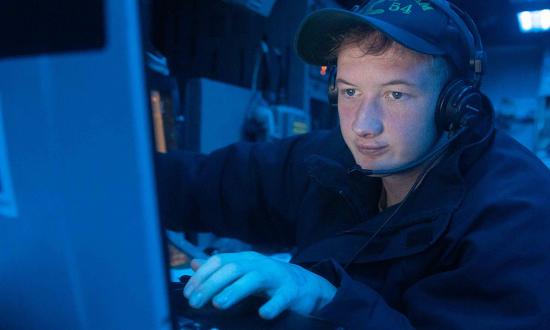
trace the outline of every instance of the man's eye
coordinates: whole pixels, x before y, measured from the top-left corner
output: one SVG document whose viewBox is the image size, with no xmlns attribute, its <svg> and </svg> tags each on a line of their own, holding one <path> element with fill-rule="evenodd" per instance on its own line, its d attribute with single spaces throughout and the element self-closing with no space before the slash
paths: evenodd
<svg viewBox="0 0 550 330">
<path fill-rule="evenodd" d="M 401 92 L 394 91 L 390 93 L 390 97 L 395 100 L 398 100 L 402 98 L 403 97 L 403 93 Z"/>
<path fill-rule="evenodd" d="M 343 90 L 344 94 L 349 97 L 351 97 L 355 95 L 356 94 L 356 90 L 352 88 L 347 88 Z"/>
</svg>

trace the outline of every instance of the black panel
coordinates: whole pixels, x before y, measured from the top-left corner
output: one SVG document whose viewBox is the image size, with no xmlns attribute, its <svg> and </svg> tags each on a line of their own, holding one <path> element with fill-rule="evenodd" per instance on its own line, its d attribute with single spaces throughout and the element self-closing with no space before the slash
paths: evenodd
<svg viewBox="0 0 550 330">
<path fill-rule="evenodd" d="M 52 53 L 102 48 L 105 44 L 105 28 L 104 5 L 103 0 L 86 0 L 82 1 L 68 0 L 0 0 L 0 57 L 8 57 L 26 55 Z"/>
</svg>

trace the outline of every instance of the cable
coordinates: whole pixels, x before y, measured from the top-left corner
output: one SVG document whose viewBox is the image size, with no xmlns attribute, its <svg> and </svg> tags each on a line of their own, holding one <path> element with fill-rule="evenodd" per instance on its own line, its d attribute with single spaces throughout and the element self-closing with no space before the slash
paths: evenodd
<svg viewBox="0 0 550 330">
<path fill-rule="evenodd" d="M 344 267 L 345 271 L 356 260 L 359 255 L 370 243 L 381 231 L 392 219 L 398 212 L 406 203 L 414 191 L 419 187 L 421 183 L 427 175 L 438 163 L 441 157 L 436 157 L 429 161 L 431 162 L 417 178 L 407 193 L 404 199 L 390 215 L 369 238 L 353 255 L 350 260 L 349 259 Z M 458 135 L 465 130 L 461 130 L 450 140 L 454 140 Z M 445 151 L 448 150 L 449 143 L 445 143 Z M 343 233 L 352 233 L 350 231 Z"/>
</svg>

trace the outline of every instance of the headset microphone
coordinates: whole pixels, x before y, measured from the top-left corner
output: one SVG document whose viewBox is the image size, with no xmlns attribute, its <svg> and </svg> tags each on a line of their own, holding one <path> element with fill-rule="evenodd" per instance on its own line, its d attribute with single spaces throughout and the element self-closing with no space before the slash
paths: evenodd
<svg viewBox="0 0 550 330">
<path fill-rule="evenodd" d="M 370 176 L 386 176 L 393 175 L 405 172 L 415 168 L 427 161 L 437 158 L 445 152 L 453 141 L 457 139 L 466 129 L 465 125 L 457 131 L 450 137 L 445 141 L 434 147 L 432 151 L 419 158 L 404 165 L 396 168 L 391 169 L 379 170 L 363 169 L 358 166 L 351 170 L 352 173 L 357 172 Z"/>
</svg>

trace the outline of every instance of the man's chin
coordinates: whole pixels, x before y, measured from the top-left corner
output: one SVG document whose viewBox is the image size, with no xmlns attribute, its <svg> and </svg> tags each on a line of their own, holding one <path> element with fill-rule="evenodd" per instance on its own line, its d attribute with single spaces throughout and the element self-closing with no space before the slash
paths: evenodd
<svg viewBox="0 0 550 330">
<path fill-rule="evenodd" d="M 364 170 L 379 171 L 385 171 L 397 169 L 406 164 L 401 163 L 389 162 L 384 162 L 380 161 L 376 162 L 371 161 L 367 162 L 356 161 L 356 163 L 360 168 Z"/>
<path fill-rule="evenodd" d="M 380 170 L 386 170 L 395 168 L 395 166 L 387 165 L 386 165 L 379 163 L 367 162 L 369 163 L 363 162 L 356 162 L 359 167 L 364 170 L 375 170 L 373 171 Z"/>
</svg>

